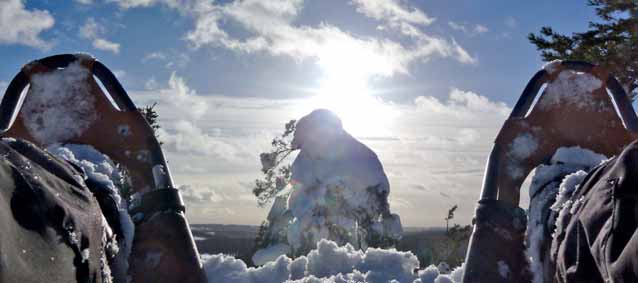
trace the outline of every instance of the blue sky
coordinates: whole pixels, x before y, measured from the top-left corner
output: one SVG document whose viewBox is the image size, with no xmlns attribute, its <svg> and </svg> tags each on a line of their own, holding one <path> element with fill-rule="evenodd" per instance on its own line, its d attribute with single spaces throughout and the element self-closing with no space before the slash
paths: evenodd
<svg viewBox="0 0 638 283">
<path fill-rule="evenodd" d="M 139 104 L 159 102 L 166 150 L 178 182 L 182 183 L 194 210 L 189 216 L 193 222 L 257 224 L 264 218 L 266 210 L 257 208 L 250 194 L 250 183 L 259 175 L 258 155 L 288 119 L 298 118 L 318 105 L 335 109 L 355 135 L 376 151 L 384 163 L 392 184 L 391 202 L 408 226 L 442 226 L 443 210 L 455 203 L 460 204 L 458 221 L 468 223 L 479 190 L 483 163 L 496 132 L 527 81 L 542 64 L 537 51 L 526 39 L 527 34 L 548 25 L 564 33 L 584 30 L 596 14 L 582 1 L 502 1 L 308 0 L 220 1 L 198 0 L 112 0 L 38 1 L 2 0 L 0 4 L 0 50 L 3 64 L 0 68 L 0 91 L 24 63 L 37 58 L 60 53 L 87 52 L 101 60 L 114 71 Z"/>
</svg>

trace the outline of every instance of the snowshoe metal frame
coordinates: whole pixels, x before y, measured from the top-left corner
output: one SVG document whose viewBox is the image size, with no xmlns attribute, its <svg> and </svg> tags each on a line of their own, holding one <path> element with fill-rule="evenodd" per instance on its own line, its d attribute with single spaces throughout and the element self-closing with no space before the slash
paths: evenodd
<svg viewBox="0 0 638 283">
<path fill-rule="evenodd" d="M 205 277 L 189 226 L 184 215 L 185 207 L 179 193 L 175 188 L 163 153 L 153 131 L 112 72 L 100 62 L 86 54 L 63 54 L 36 60 L 24 66 L 9 84 L 0 104 L 0 134 L 5 137 L 13 137 L 28 140 L 42 147 L 49 146 L 33 138 L 23 122 L 25 113 L 21 112 L 23 102 L 28 99 L 30 91 L 24 92 L 34 74 L 45 73 L 68 67 L 71 63 L 79 63 L 91 73 L 83 83 L 87 86 L 88 91 L 81 94 L 92 98 L 97 118 L 84 132 L 67 140 L 52 141 L 49 143 L 61 143 L 86 144 L 92 146 L 124 167 L 130 175 L 132 190 L 138 197 L 129 207 L 130 213 L 135 223 L 135 236 L 133 242 L 133 248 L 129 257 L 129 274 L 133 282 L 205 282 Z M 108 98 L 93 77 L 98 78 L 108 92 L 115 105 Z M 158 260 L 149 262 L 146 258 L 154 254 Z"/>
<path fill-rule="evenodd" d="M 526 225 L 526 216 L 524 210 L 519 207 L 521 185 L 531 170 L 548 161 L 559 147 L 578 146 L 609 156 L 617 155 L 624 146 L 638 137 L 638 118 L 624 90 L 614 76 L 602 68 L 585 62 L 564 61 L 553 63 L 551 67 L 541 70 L 534 75 L 525 88 L 509 117 L 501 128 L 487 162 L 481 194 L 474 221 L 474 230 L 469 244 L 463 281 L 467 283 L 486 282 L 530 282 L 524 244 Z M 567 101 L 558 99 L 545 91 L 540 95 L 534 107 L 532 105 L 542 87 L 556 82 L 560 73 L 567 70 L 589 74 L 601 81 L 603 85 L 591 93 L 566 93 L 578 99 L 589 99 L 584 107 L 581 101 L 575 100 Z M 507 266 L 510 271 L 507 278 L 499 273 L 499 266 Z M 527 150 L 516 152 L 513 148 L 527 144 Z"/>
</svg>

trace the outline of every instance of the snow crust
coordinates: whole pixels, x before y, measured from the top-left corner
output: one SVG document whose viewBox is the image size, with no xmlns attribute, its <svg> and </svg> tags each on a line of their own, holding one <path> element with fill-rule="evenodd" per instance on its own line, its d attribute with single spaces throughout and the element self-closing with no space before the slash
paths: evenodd
<svg viewBox="0 0 638 283">
<path fill-rule="evenodd" d="M 448 274 L 441 274 L 436 266 L 431 265 L 422 270 L 418 270 L 419 262 L 416 256 L 410 252 L 401 252 L 394 249 L 383 249 L 369 248 L 365 251 L 357 250 L 350 243 L 340 247 L 334 242 L 326 240 L 320 240 L 317 245 L 307 256 L 302 256 L 293 260 L 285 255 L 278 257 L 275 261 L 269 262 L 257 268 L 248 267 L 244 262 L 231 256 L 221 254 L 208 256 L 203 256 L 203 266 L 210 282 L 267 283 L 279 283 L 283 282 L 296 283 L 360 282 L 379 283 L 395 282 L 406 283 L 426 283 L 443 282 L 460 283 L 463 272 L 463 267 L 458 267 Z"/>
<path fill-rule="evenodd" d="M 556 231 L 561 231 L 562 227 L 561 219 L 572 210 L 572 204 L 571 197 L 590 169 L 609 159 L 605 156 L 579 147 L 558 148 L 548 164 L 537 167 L 529 189 L 530 199 L 530 205 L 528 215 L 527 242 L 527 252 L 533 277 L 533 283 L 543 283 L 545 278 L 544 265 L 549 257 L 548 251 L 551 239 L 546 237 L 551 236 L 556 237 Z"/>
<path fill-rule="evenodd" d="M 60 158 L 61 158 L 82 168 L 87 178 L 99 183 L 110 190 L 110 194 L 115 199 L 118 204 L 120 222 L 122 226 L 124 241 L 116 244 L 118 246 L 108 247 L 117 254 L 114 263 L 116 267 L 111 270 L 113 277 L 121 280 L 115 282 L 127 282 L 122 278 L 126 278 L 128 267 L 128 257 L 131 251 L 134 235 L 134 225 L 128 213 L 128 204 L 126 200 L 121 197 L 118 185 L 120 181 L 123 177 L 111 159 L 107 156 L 101 153 L 91 146 L 87 145 L 71 144 L 52 144 L 45 149 Z M 112 245 L 110 242 L 106 245 Z"/>
<path fill-rule="evenodd" d="M 556 80 L 546 86 L 544 98 L 538 101 L 538 106 L 542 109 L 549 107 L 557 107 L 564 104 L 570 104 L 579 108 L 591 108 L 600 111 L 602 106 L 598 105 L 594 102 L 592 93 L 596 90 L 602 87 L 602 82 L 596 77 L 588 73 L 577 72 L 570 70 L 565 70 L 560 72 Z"/>
<path fill-rule="evenodd" d="M 86 82 L 91 74 L 89 70 L 82 66 L 80 61 L 70 64 L 67 68 L 55 70 L 47 73 L 37 73 L 32 76 L 30 88 L 22 108 L 25 126 L 33 138 L 39 142 L 46 145 L 58 142 L 63 142 L 80 135 L 97 119 L 94 109 L 94 97 L 85 94 L 90 91 Z"/>
</svg>

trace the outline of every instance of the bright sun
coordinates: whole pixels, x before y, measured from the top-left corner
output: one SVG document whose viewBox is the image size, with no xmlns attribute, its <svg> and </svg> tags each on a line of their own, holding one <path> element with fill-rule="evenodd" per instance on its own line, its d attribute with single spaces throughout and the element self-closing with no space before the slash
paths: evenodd
<svg viewBox="0 0 638 283">
<path fill-rule="evenodd" d="M 384 74 L 389 68 L 383 57 L 377 54 L 363 51 L 352 44 L 335 42 L 326 44 L 322 49 L 319 58 L 319 64 L 324 72 L 324 75 L 320 82 L 320 87 L 315 90 L 316 95 L 303 102 L 303 116 L 316 108 L 324 108 L 333 111 L 342 119 L 345 129 L 355 136 L 375 137 L 388 135 L 392 120 L 396 115 L 392 107 L 373 95 L 373 91 L 368 86 L 368 80 L 375 75 Z"/>
</svg>

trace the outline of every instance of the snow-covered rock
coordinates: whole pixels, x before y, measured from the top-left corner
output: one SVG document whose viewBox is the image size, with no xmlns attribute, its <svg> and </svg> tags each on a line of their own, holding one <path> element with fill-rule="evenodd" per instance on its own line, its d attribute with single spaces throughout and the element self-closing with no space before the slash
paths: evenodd
<svg viewBox="0 0 638 283">
<path fill-rule="evenodd" d="M 390 190 L 388 180 L 381 163 L 373 151 L 350 135 L 343 128 L 340 120 L 333 112 L 319 109 L 300 119 L 296 125 L 292 146 L 300 151 L 292 165 L 292 175 L 289 196 L 287 200 L 286 213 L 282 211 L 280 200 L 276 199 L 268 219 L 272 223 L 269 234 L 276 234 L 284 230 L 286 243 L 292 248 L 292 254 L 303 255 L 313 248 L 320 239 L 330 239 L 342 245 L 349 243 L 358 249 L 364 249 L 370 245 L 377 246 L 381 243 L 396 241 L 401 237 L 402 229 L 399 216 L 390 212 L 387 198 Z M 279 219 L 274 219 L 274 215 L 280 215 Z"/>
<path fill-rule="evenodd" d="M 348 243 L 358 249 L 364 249 L 369 246 L 385 246 L 400 239 L 403 232 L 399 216 L 391 213 L 388 201 L 390 186 L 382 165 L 375 153 L 344 130 L 340 120 L 333 112 L 319 109 L 300 119 L 296 126 L 292 146 L 300 151 L 292 165 L 291 183 L 278 194 L 268 215 L 268 245 L 264 250 L 273 251 L 276 244 L 286 244 L 291 248 L 289 255 L 306 255 L 320 239 L 329 239 L 341 245 Z M 275 259 L 276 253 L 259 251 L 259 263 Z M 271 258 L 262 257 L 269 254 Z"/>
<path fill-rule="evenodd" d="M 349 244 L 340 247 L 334 242 L 326 240 L 320 240 L 317 244 L 316 249 L 311 250 L 307 256 L 302 256 L 293 260 L 285 255 L 278 257 L 275 261 L 269 262 L 259 267 L 249 267 L 242 261 L 231 256 L 221 254 L 203 256 L 203 266 L 208 277 L 209 283 L 235 282 L 244 283 L 272 283 L 276 282 L 299 283 L 331 283 L 338 282 L 385 283 L 389 282 L 410 283 L 426 283 L 443 282 L 460 283 L 463 272 L 463 266 L 457 267 L 449 274 L 440 274 L 437 266 L 431 265 L 422 270 L 418 270 L 419 262 L 415 255 L 410 252 L 403 252 L 392 249 L 382 249 L 370 248 L 365 251 L 357 250 Z"/>
</svg>

